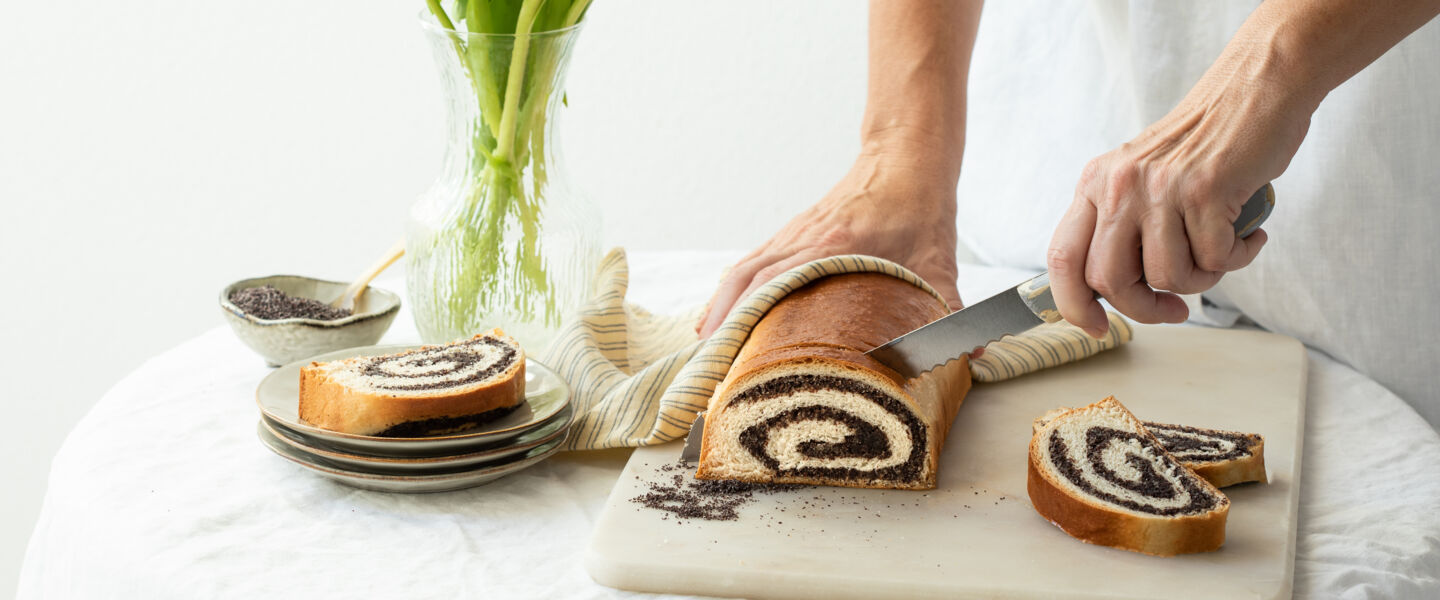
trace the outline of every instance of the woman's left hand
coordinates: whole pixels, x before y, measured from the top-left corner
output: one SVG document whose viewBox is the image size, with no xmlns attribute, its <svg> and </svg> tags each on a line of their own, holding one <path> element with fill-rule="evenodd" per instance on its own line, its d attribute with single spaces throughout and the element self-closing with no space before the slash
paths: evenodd
<svg viewBox="0 0 1440 600">
<path fill-rule="evenodd" d="M 929 159 L 916 159 L 926 153 L 903 150 L 904 144 L 888 143 L 861 155 L 847 175 L 819 202 L 797 216 L 770 239 L 729 270 L 697 325 L 697 333 L 705 339 L 721 326 L 732 308 L 757 288 L 790 269 L 816 259 L 845 254 L 863 254 L 889 259 L 906 267 L 931 284 L 953 310 L 961 307 L 956 281 L 955 179 L 946 169 L 928 167 Z"/>
</svg>

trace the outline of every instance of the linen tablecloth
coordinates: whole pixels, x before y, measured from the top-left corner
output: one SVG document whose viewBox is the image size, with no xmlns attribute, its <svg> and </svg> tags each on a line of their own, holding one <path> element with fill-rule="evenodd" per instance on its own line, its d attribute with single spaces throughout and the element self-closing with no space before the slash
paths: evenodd
<svg viewBox="0 0 1440 600">
<path fill-rule="evenodd" d="M 663 598 L 608 589 L 591 582 L 580 562 L 594 523 L 629 451 L 566 452 L 537 466 L 480 488 L 444 494 L 404 495 L 359 491 L 325 480 L 269 453 L 255 438 L 254 387 L 270 370 L 226 329 L 219 327 L 148 361 L 110 390 L 73 430 L 54 460 L 47 494 L 21 570 L 20 598 L 347 598 L 387 596 L 410 598 Z M 1440 598 L 1440 437 L 1404 402 L 1369 379 L 1319 353 L 1311 351 L 1295 585 L 1298 597 Z M 739 256 L 734 253 L 631 254 L 631 300 L 661 312 L 676 312 L 706 301 L 721 268 Z M 979 299 L 1025 277 L 1023 272 L 964 266 L 959 285 L 966 299 Z M 408 315 L 402 314 L 384 342 L 401 343 L 418 340 Z M 393 276 L 380 285 L 399 289 Z"/>
</svg>

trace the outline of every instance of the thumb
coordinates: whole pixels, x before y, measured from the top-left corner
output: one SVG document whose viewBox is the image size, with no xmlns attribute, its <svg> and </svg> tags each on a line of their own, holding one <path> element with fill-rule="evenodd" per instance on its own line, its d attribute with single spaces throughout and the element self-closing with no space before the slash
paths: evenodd
<svg viewBox="0 0 1440 600">
<path fill-rule="evenodd" d="M 932 285 L 945 301 L 948 307 L 949 311 L 953 312 L 962 309 L 964 305 L 955 282 L 950 282 L 937 285 L 932 283 Z"/>
<path fill-rule="evenodd" d="M 916 269 L 912 271 L 931 286 L 945 301 L 950 312 L 959 310 L 964 307 L 957 285 L 957 275 L 952 271 L 942 269 Z"/>
</svg>

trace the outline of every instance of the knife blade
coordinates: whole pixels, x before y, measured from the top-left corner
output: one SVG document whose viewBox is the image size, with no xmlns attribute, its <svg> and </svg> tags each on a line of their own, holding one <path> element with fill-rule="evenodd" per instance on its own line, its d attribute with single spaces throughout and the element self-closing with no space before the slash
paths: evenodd
<svg viewBox="0 0 1440 600">
<path fill-rule="evenodd" d="M 1040 324 L 1058 321 L 1061 317 L 1051 294 L 1049 276 L 1046 272 L 980 302 L 945 316 L 869 351 L 867 355 L 892 368 L 907 378 L 913 378 L 1008 335 L 1022 333 Z M 1235 230 L 1238 237 L 1248 237 L 1269 217 L 1274 205 L 1273 185 L 1267 183 L 1249 198 L 1235 222 Z"/>
<path fill-rule="evenodd" d="M 937 367 L 971 353 L 1006 335 L 1025 332 L 1038 325 L 1059 320 L 1060 316 L 1050 295 L 1048 273 L 1044 273 L 973 305 L 952 313 L 867 352 L 868 356 L 894 369 L 907 379 L 917 377 Z M 1027 288 L 1033 296 L 1029 299 L 1050 305 L 1036 310 L 1027 303 Z"/>
</svg>

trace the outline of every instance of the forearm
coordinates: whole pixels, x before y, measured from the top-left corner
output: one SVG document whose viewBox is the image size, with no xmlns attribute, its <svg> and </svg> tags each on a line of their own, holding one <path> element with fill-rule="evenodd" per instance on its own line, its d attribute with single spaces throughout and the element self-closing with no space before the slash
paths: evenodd
<svg viewBox="0 0 1440 600">
<path fill-rule="evenodd" d="M 1371 0 L 1266 0 L 1248 18 L 1217 62 L 1240 63 L 1260 84 L 1283 88 L 1289 97 L 1289 108 L 1314 110 L 1328 93 L 1367 66 L 1407 36 L 1440 13 L 1440 0 L 1397 0 L 1382 2 Z"/>
<path fill-rule="evenodd" d="M 958 179 L 965 138 L 966 82 L 982 4 L 981 0 L 871 0 L 869 20 L 869 70 L 866 109 L 862 129 L 863 153 L 898 161 L 952 181 Z"/>
</svg>

